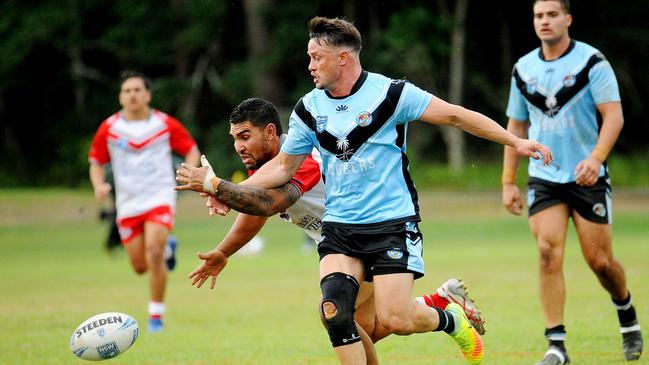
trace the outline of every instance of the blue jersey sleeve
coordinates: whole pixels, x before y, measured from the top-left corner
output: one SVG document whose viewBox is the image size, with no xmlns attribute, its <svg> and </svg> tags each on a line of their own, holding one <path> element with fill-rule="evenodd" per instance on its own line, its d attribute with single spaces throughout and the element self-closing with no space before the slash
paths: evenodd
<svg viewBox="0 0 649 365">
<path fill-rule="evenodd" d="M 293 111 L 289 120 L 289 124 L 288 135 L 281 147 L 281 151 L 291 155 L 310 154 L 314 147 L 315 143 L 315 138 L 314 134 L 299 117 L 294 111 Z"/>
<path fill-rule="evenodd" d="M 432 94 L 420 88 L 409 82 L 406 82 L 403 92 L 398 105 L 398 118 L 400 122 L 408 122 L 419 119 L 426 109 L 432 98 Z"/>
<path fill-rule="evenodd" d="M 511 80 L 509 97 L 506 115 L 510 118 L 520 121 L 527 121 L 529 118 L 529 112 L 524 98 L 522 94 L 516 85 L 516 81 L 514 77 L 512 77 Z"/>
<path fill-rule="evenodd" d="M 611 66 L 607 61 L 603 61 L 594 66 L 589 73 L 589 79 L 591 87 L 591 93 L 595 104 L 600 104 L 608 102 L 613 102 L 620 101 L 620 98 L 618 84 L 613 70 Z"/>
</svg>

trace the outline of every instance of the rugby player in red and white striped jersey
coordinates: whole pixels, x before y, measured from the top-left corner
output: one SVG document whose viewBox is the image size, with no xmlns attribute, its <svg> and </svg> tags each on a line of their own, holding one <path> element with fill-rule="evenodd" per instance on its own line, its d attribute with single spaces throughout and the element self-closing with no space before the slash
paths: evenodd
<svg viewBox="0 0 649 365">
<path fill-rule="evenodd" d="M 194 140 L 178 120 L 149 106 L 151 95 L 149 83 L 143 74 L 135 72 L 124 72 L 121 79 L 119 101 L 123 109 L 104 120 L 96 132 L 89 151 L 90 177 L 96 198 L 101 201 L 105 199 L 113 187 L 106 180 L 103 165 L 111 162 L 115 184 L 117 220 L 121 240 L 128 254 L 132 267 L 136 273 L 142 274 L 148 271 L 151 296 L 149 307 L 149 331 L 157 332 L 163 329 L 161 318 L 164 311 L 164 297 L 168 267 L 165 263 L 165 251 L 168 236 L 173 227 L 176 199 L 174 175 L 172 161 L 172 152 L 185 157 L 185 162 L 194 165 L 198 163 L 200 153 Z M 167 250 L 167 256 L 173 256 L 176 247 Z"/>
</svg>

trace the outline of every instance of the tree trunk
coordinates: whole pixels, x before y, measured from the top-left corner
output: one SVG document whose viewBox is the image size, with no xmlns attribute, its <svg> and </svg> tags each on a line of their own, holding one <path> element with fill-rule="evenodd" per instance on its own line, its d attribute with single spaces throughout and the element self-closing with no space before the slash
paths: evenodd
<svg viewBox="0 0 649 365">
<path fill-rule="evenodd" d="M 247 40 L 249 52 L 249 57 L 251 61 L 251 67 L 253 86 L 253 94 L 259 97 L 270 101 L 277 105 L 281 100 L 282 92 L 278 91 L 279 86 L 279 82 L 274 74 L 272 65 L 268 65 L 268 50 L 271 44 L 271 40 L 269 34 L 268 29 L 263 16 L 263 10 L 273 6 L 273 0 L 244 0 L 243 4 L 246 18 Z"/>
<path fill-rule="evenodd" d="M 450 72 L 449 93 L 449 102 L 456 104 L 461 104 L 463 96 L 463 92 L 465 65 L 465 48 L 466 32 L 465 23 L 469 0 L 456 0 L 455 6 L 453 27 L 451 37 Z M 450 127 L 442 128 L 442 133 L 447 149 L 447 159 L 449 167 L 452 172 L 458 172 L 462 170 L 465 163 L 465 139 L 464 132 L 458 128 Z"/>
</svg>

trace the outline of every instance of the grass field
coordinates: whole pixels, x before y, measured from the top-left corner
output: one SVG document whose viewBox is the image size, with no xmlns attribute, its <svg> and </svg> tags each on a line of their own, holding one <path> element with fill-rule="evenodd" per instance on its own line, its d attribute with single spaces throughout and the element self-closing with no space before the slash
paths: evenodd
<svg viewBox="0 0 649 365">
<path fill-rule="evenodd" d="M 290 364 L 337 364 L 316 312 L 319 291 L 316 254 L 304 255 L 300 250 L 302 236 L 298 231 L 274 217 L 263 231 L 267 249 L 255 257 L 233 257 L 214 290 L 192 288 L 185 277 L 197 264 L 195 252 L 213 247 L 228 229 L 232 218 L 208 218 L 199 200 L 188 194 L 180 197 L 176 234 L 181 243 L 179 267 L 170 275 L 167 299 L 166 332 L 153 335 L 146 333 L 147 279 L 133 274 L 124 255 L 108 256 L 102 248 L 107 226 L 97 220 L 97 206 L 90 191 L 52 190 L 0 190 L 0 364 L 82 364 L 69 351 L 68 338 L 77 325 L 92 315 L 107 311 L 127 312 L 138 319 L 143 331 L 131 350 L 109 362 L 113 364 Z M 532 364 L 544 353 L 543 323 L 537 292 L 536 249 L 525 218 L 509 216 L 500 206 L 498 193 L 428 192 L 421 194 L 427 275 L 416 283 L 415 294 L 428 293 L 449 277 L 462 275 L 487 318 L 485 364 Z M 568 294 L 566 311 L 567 343 L 574 365 L 623 364 L 616 314 L 608 298 L 582 260 L 574 233 L 571 229 L 565 262 Z M 649 329 L 649 191 L 642 190 L 614 192 L 614 251 L 625 267 L 642 325 Z M 382 364 L 466 364 L 455 345 L 447 335 L 435 333 L 402 337 L 392 336 L 376 344 Z M 649 364 L 649 354 L 635 364 Z"/>
</svg>

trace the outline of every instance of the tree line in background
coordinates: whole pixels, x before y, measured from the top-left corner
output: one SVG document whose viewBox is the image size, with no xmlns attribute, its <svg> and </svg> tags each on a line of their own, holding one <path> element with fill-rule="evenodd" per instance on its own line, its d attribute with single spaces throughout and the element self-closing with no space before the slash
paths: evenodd
<svg viewBox="0 0 649 365">
<path fill-rule="evenodd" d="M 99 122 L 118 109 L 118 74 L 125 69 L 138 69 L 153 79 L 153 106 L 180 118 L 223 175 L 242 168 L 231 147 L 228 118 L 233 107 L 245 98 L 255 96 L 270 100 L 280 108 L 284 123 L 297 99 L 314 86 L 307 70 L 307 21 L 314 16 L 339 16 L 354 21 L 363 35 L 362 61 L 365 68 L 397 78 L 405 78 L 443 98 L 482 112 L 504 124 L 511 69 L 516 59 L 539 45 L 532 28 L 531 1 L 516 0 L 497 2 L 461 0 L 383 1 L 360 0 L 341 2 L 322 1 L 236 0 L 136 0 L 44 0 L 37 2 L 6 0 L 0 6 L 0 173 L 0 186 L 35 185 L 57 185 L 76 186 L 87 183 L 87 148 Z M 617 7 L 604 0 L 573 1 L 571 36 L 599 48 L 611 62 L 620 84 L 626 123 L 615 153 L 647 153 L 646 137 L 649 131 L 645 101 L 649 96 L 649 27 L 646 21 L 646 2 L 634 0 Z M 447 163 L 455 170 L 461 170 L 468 154 L 499 161 L 502 148 L 458 132 L 413 123 L 409 135 L 410 152 L 420 159 Z"/>
</svg>

